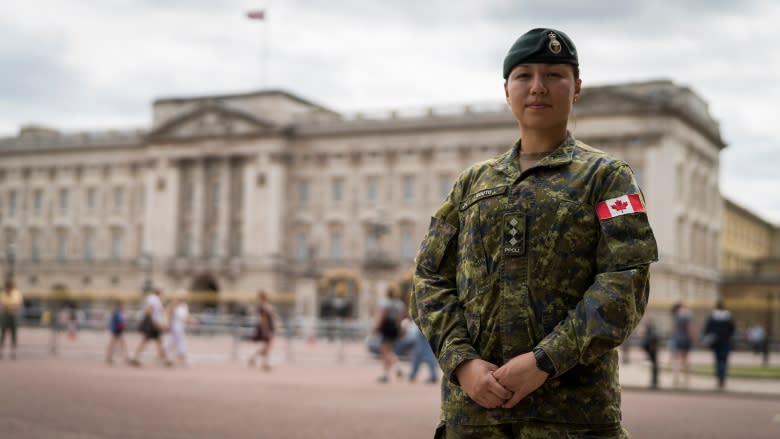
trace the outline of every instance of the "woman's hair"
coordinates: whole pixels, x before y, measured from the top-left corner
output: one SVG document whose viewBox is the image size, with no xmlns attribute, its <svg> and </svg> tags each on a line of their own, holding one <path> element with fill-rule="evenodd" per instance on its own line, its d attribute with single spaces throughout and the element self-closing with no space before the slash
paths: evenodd
<svg viewBox="0 0 780 439">
<path fill-rule="evenodd" d="M 674 304 L 671 309 L 671 314 L 673 315 L 677 313 L 680 309 L 682 306 L 683 305 L 679 302 L 678 302 Z"/>
</svg>

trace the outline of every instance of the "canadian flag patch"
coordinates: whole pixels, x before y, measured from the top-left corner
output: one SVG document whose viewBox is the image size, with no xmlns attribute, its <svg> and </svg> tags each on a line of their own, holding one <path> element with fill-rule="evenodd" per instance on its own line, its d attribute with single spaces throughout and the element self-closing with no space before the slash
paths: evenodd
<svg viewBox="0 0 780 439">
<path fill-rule="evenodd" d="M 600 220 L 604 220 L 627 214 L 642 212 L 645 212 L 645 208 L 639 194 L 627 194 L 622 196 L 599 202 L 596 206 L 596 211 Z"/>
</svg>

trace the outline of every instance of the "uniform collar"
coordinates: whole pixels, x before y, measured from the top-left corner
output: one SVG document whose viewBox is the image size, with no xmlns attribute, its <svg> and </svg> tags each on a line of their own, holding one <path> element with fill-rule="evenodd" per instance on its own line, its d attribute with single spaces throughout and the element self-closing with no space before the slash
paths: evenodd
<svg viewBox="0 0 780 439">
<path fill-rule="evenodd" d="M 550 154 L 539 161 L 536 167 L 556 167 L 565 165 L 571 163 L 576 145 L 576 140 L 571 133 L 567 131 L 567 137 Z M 518 140 L 507 153 L 500 157 L 495 166 L 495 169 L 514 179 L 521 175 L 521 171 L 519 167 L 519 156 L 521 140 Z"/>
</svg>

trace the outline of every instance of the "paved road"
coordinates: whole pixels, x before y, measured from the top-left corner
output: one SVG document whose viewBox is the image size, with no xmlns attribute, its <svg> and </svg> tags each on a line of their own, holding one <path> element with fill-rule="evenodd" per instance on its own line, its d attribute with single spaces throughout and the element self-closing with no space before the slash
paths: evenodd
<svg viewBox="0 0 780 439">
<path fill-rule="evenodd" d="M 358 344 L 346 345 L 319 343 L 310 346 L 301 342 L 288 351 L 281 342 L 274 358 L 275 369 L 270 373 L 248 368 L 243 360 L 231 361 L 233 347 L 227 337 L 199 337 L 189 339 L 194 362 L 188 367 L 167 369 L 152 360 L 150 351 L 141 370 L 121 365 L 109 366 L 102 361 L 105 334 L 83 333 L 76 342 L 62 342 L 57 358 L 45 354 L 46 333 L 28 332 L 18 361 L 0 360 L 0 439 L 193 438 L 425 438 L 430 438 L 438 416 L 438 387 L 422 382 L 412 384 L 400 379 L 385 385 L 374 382 L 381 365 Z M 780 397 L 755 393 L 646 391 L 628 385 L 622 394 L 625 425 L 635 438 L 780 438 Z M 244 344 L 236 351 L 240 360 L 246 357 L 252 346 Z M 633 361 L 634 373 L 641 374 L 641 366 Z M 132 346 L 138 339 L 130 336 Z"/>
</svg>

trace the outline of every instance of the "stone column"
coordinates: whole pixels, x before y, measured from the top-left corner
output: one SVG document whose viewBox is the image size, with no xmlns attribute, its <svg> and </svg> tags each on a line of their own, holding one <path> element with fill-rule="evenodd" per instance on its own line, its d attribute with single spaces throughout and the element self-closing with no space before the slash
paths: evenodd
<svg viewBox="0 0 780 439">
<path fill-rule="evenodd" d="M 202 240 L 203 239 L 204 197 L 205 188 L 206 184 L 205 177 L 204 161 L 200 158 L 196 158 L 193 167 L 193 175 L 192 179 L 193 187 L 191 235 L 192 239 L 190 248 L 192 257 L 199 258 L 204 256 Z"/>
<path fill-rule="evenodd" d="M 146 197 L 144 211 L 143 248 L 153 256 L 156 264 L 175 255 L 177 231 L 176 231 L 179 188 L 179 164 L 175 160 L 160 159 L 156 166 L 148 166 L 145 171 L 144 182 Z"/>
<path fill-rule="evenodd" d="M 259 202 L 258 197 L 258 191 L 262 191 L 263 187 L 259 187 L 256 181 L 258 170 L 257 157 L 249 157 L 246 161 L 242 171 L 243 191 L 242 195 L 243 199 L 242 237 L 242 255 L 244 259 L 255 260 L 261 253 L 259 234 L 260 229 L 259 224 L 263 217 L 262 206 Z"/>
<path fill-rule="evenodd" d="M 262 240 L 266 242 L 264 254 L 276 257 L 284 255 L 285 215 L 285 199 L 287 187 L 287 167 L 290 159 L 289 155 L 282 153 L 275 153 L 270 156 L 270 161 L 265 174 L 265 198 L 263 205 L 265 212 L 266 226 L 261 234 Z"/>
<path fill-rule="evenodd" d="M 221 258 L 228 256 L 228 236 L 230 212 L 233 207 L 230 204 L 230 161 L 229 157 L 220 159 L 218 167 L 218 180 L 219 184 L 218 203 L 218 208 L 216 214 L 217 223 L 216 228 L 217 239 L 219 246 L 217 256 Z"/>
</svg>

